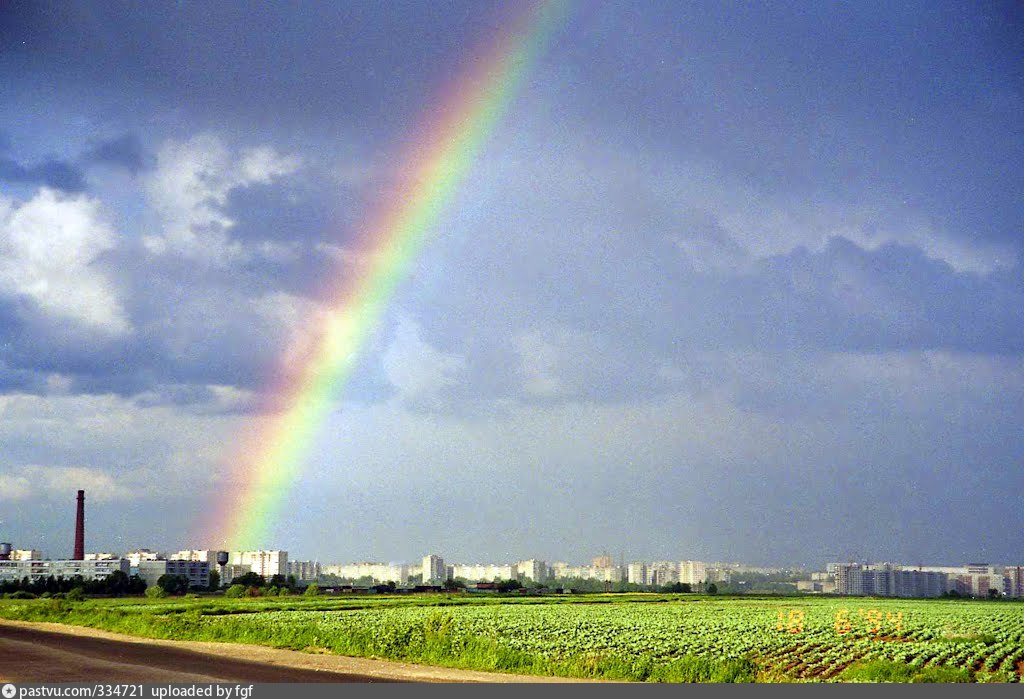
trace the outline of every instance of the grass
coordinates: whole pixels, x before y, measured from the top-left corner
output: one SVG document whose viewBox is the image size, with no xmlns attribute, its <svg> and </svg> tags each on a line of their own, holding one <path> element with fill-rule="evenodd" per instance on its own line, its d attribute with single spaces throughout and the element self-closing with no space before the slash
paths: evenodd
<svg viewBox="0 0 1024 699">
<path fill-rule="evenodd" d="M 457 668 L 523 674 L 651 682 L 767 682 L 822 681 L 863 682 L 1018 682 L 1020 676 L 1012 672 L 983 672 L 944 665 L 926 666 L 909 662 L 912 655 L 935 644 L 961 644 L 974 650 L 1012 641 L 1024 618 L 1024 605 L 968 605 L 946 602 L 631 594 L 518 597 L 430 594 L 226 599 L 222 596 L 157 599 L 137 598 L 95 599 L 79 602 L 64 599 L 0 600 L 0 618 L 57 622 L 152 638 L 247 643 L 300 651 L 397 660 Z M 857 614 L 857 606 L 906 611 L 904 631 L 887 630 L 882 640 L 862 634 L 837 636 L 833 628 L 833 612 L 850 606 L 850 618 L 862 626 L 867 622 Z M 793 607 L 806 611 L 806 628 L 798 635 L 776 629 L 776 613 Z M 860 659 L 832 675 L 820 669 L 829 647 Z"/>
<path fill-rule="evenodd" d="M 973 673 L 967 669 L 944 666 L 916 668 L 906 664 L 883 660 L 875 660 L 855 663 L 841 674 L 843 680 L 851 682 L 906 683 L 968 683 L 974 681 Z"/>
</svg>

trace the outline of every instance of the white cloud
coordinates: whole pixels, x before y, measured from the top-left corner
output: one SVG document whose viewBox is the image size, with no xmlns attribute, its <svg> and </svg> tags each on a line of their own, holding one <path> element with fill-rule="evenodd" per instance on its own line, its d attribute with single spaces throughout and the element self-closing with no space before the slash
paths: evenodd
<svg viewBox="0 0 1024 699">
<path fill-rule="evenodd" d="M 14 501 L 27 499 L 32 493 L 32 488 L 29 479 L 23 475 L 0 474 L 0 500 Z"/>
<path fill-rule="evenodd" d="M 154 254 L 171 253 L 221 266 L 248 259 L 257 251 L 248 250 L 239 242 L 231 239 L 229 232 L 236 222 L 223 211 L 232 190 L 258 184 L 266 184 L 296 171 L 302 164 L 298 158 L 280 155 L 272 148 L 264 146 L 244 150 L 236 157 L 218 136 L 204 132 L 187 141 L 168 141 L 158 150 L 156 167 L 146 182 L 147 197 L 162 221 L 162 233 L 143 238 L 147 249 Z"/>
<path fill-rule="evenodd" d="M 117 247 L 117 238 L 98 201 L 84 195 L 64 196 L 44 187 L 30 200 L 19 205 L 0 197 L 0 292 L 30 297 L 46 313 L 59 318 L 72 320 L 109 333 L 120 334 L 130 330 L 130 325 L 113 284 L 96 263 L 101 254 Z"/>
<path fill-rule="evenodd" d="M 422 339 L 419 326 L 410 318 L 402 318 L 399 322 L 394 338 L 383 355 L 383 366 L 387 379 L 398 391 L 402 400 L 415 404 L 434 406 L 439 405 L 442 391 L 458 383 L 458 376 L 466 367 L 466 360 L 458 355 L 443 352 L 431 346 Z"/>
</svg>

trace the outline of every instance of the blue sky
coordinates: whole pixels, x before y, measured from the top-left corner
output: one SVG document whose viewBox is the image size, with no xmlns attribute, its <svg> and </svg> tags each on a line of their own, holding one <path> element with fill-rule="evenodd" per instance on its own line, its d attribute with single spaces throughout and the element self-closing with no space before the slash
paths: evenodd
<svg viewBox="0 0 1024 699">
<path fill-rule="evenodd" d="M 1024 508 L 1024 285 L 1021 226 L 1024 216 L 1024 15 L 1015 3 L 814 3 L 574 3 L 416 260 L 310 451 L 271 546 L 320 560 L 411 560 L 433 550 L 457 560 L 588 559 L 604 550 L 636 559 L 681 558 L 815 564 L 852 557 L 919 562 L 1024 561 L 1016 531 Z M 252 418 L 273 365 L 300 355 L 327 312 L 319 290 L 367 263 L 352 242 L 364 214 L 401 181 L 396 155 L 475 46 L 506 24 L 525 6 L 490 2 L 323 3 L 301 5 L 13 3 L 0 12 L 0 512 L 0 538 L 56 556 L 70 554 L 74 490 L 88 490 L 88 549 L 202 547 L 191 523 L 202 510 L 246 507 L 222 498 L 231 445 Z"/>
</svg>

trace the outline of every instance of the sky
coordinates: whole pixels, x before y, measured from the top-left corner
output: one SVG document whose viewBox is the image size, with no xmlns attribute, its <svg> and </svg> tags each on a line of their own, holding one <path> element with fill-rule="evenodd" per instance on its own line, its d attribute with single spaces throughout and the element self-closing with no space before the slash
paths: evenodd
<svg viewBox="0 0 1024 699">
<path fill-rule="evenodd" d="M 1024 563 L 1024 199 L 1024 13 L 1015 2 L 784 3 L 571 2 L 414 258 L 308 445 L 264 548 L 284 548 L 292 559 L 410 561 L 434 552 L 451 561 L 587 560 L 603 552 L 630 560 L 688 559 L 813 566 L 836 560 Z M 340 313 L 323 292 L 358 274 L 374 251 L 359 246 L 368 216 L 403 192 L 402 149 L 414 143 L 476 55 L 530 8 L 491 1 L 252 3 L 65 3 L 12 1 L 0 13 L 0 539 L 54 558 L 71 555 L 76 489 L 86 489 L 86 550 L 232 548 L 196 526 L 248 507 L 231 475 L 239 439 L 274 406 L 274 371 L 300 363 L 318 330 Z"/>
</svg>

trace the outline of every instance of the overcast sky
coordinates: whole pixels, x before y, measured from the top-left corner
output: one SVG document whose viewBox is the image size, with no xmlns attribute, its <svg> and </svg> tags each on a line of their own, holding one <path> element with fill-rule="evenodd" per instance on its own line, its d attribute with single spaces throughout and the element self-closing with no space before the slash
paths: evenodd
<svg viewBox="0 0 1024 699">
<path fill-rule="evenodd" d="M 913 563 L 1024 562 L 1024 199 L 1024 16 L 1016 2 L 694 3 L 573 3 L 402 283 L 286 497 L 288 517 L 263 546 L 322 561 L 411 560 L 433 551 L 455 561 L 585 560 L 604 551 L 631 559 L 691 559 L 816 564 L 852 557 Z M 226 497 L 227 457 L 251 420 L 274 365 L 298 354 L 330 309 L 320 292 L 361 264 L 351 242 L 367 212 L 401 180 L 395 157 L 477 44 L 496 34 L 522 6 L 496 2 L 148 3 L 15 2 L 0 7 L 0 539 L 59 558 L 71 554 L 75 490 L 87 490 L 87 550 L 205 548 L 194 526 L 200 512 L 247 507 Z"/>
</svg>

